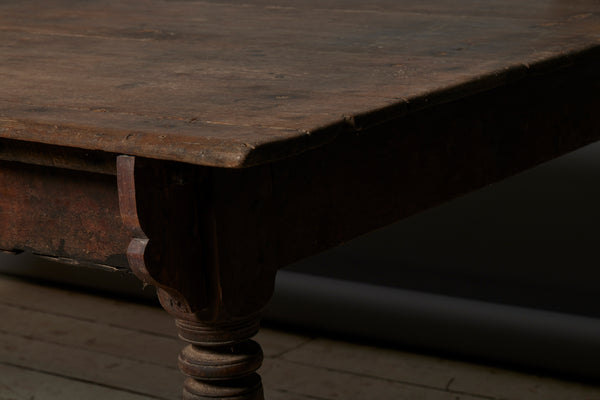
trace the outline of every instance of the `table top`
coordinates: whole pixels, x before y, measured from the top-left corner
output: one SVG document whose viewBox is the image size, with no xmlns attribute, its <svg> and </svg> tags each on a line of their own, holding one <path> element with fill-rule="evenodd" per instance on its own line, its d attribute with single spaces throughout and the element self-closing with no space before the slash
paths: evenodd
<svg viewBox="0 0 600 400">
<path fill-rule="evenodd" d="M 351 0 L 307 1 L 273 0 L 236 1 L 91 0 L 10 0 L 0 2 L 0 137 L 219 167 L 245 167 L 284 158 L 327 143 L 338 136 L 362 130 L 424 107 L 486 90 L 572 61 L 600 50 L 600 3 L 596 0 L 479 1 Z"/>
</svg>

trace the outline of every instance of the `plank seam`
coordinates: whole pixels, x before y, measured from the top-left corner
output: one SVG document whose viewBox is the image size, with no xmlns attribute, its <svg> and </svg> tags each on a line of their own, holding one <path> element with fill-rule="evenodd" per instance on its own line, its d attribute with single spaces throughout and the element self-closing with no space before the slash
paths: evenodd
<svg viewBox="0 0 600 400">
<path fill-rule="evenodd" d="M 129 326 L 99 321 L 92 318 L 87 318 L 79 316 L 73 316 L 69 314 L 61 313 L 47 310 L 43 310 L 33 307 L 29 307 L 12 303 L 8 303 L 4 301 L 0 301 L 0 305 L 3 305 L 7 307 L 16 309 L 42 313 L 48 315 L 72 319 L 79 321 L 112 328 L 116 328 L 131 332 L 140 333 L 151 336 L 169 339 L 180 342 L 175 333 L 172 335 L 164 334 L 142 329 L 131 328 Z"/>
<path fill-rule="evenodd" d="M 66 348 L 89 352 L 89 353 L 100 354 L 145 365 L 151 365 L 156 366 L 170 370 L 179 370 L 175 366 L 171 366 L 160 363 L 133 358 L 128 356 L 118 355 L 108 352 L 100 350 L 92 349 L 88 346 L 81 346 L 70 344 L 66 344 L 50 340 L 46 340 L 36 337 L 30 335 L 13 333 L 0 329 L 0 334 L 3 335 L 46 344 Z"/>
<path fill-rule="evenodd" d="M 459 395 L 466 395 L 484 400 L 499 400 L 497 397 L 462 391 L 446 389 L 445 387 L 439 387 L 416 383 L 412 382 L 393 379 L 383 377 L 369 374 L 353 372 L 353 371 L 340 370 L 335 368 L 327 367 L 304 362 L 283 359 L 281 360 L 289 363 L 317 369 L 349 375 L 357 377 L 373 379 L 389 383 L 393 383 L 441 392 Z"/>
<path fill-rule="evenodd" d="M 43 370 L 37 368 L 27 367 L 7 362 L 0 361 L 0 365 L 2 365 L 22 370 L 38 373 L 70 380 L 105 388 L 118 391 L 137 395 L 142 396 L 153 399 L 160 400 L 171 400 L 170 398 L 160 397 L 128 389 L 100 383 L 89 380 L 73 377 L 61 374 Z"/>
</svg>

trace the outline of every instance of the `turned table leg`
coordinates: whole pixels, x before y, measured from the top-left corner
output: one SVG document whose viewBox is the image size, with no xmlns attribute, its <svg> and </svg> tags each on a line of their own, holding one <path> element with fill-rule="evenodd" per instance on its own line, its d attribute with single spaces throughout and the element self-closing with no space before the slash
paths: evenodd
<svg viewBox="0 0 600 400">
<path fill-rule="evenodd" d="M 174 164 L 162 164 L 120 155 L 117 168 L 120 210 L 123 222 L 132 235 L 127 252 L 128 261 L 134 274 L 144 282 L 155 286 L 162 307 L 174 317 L 180 338 L 189 344 L 179 354 L 179 367 L 187 377 L 183 391 L 183 400 L 227 399 L 232 400 L 264 400 L 261 378 L 257 373 L 263 359 L 261 346 L 251 339 L 259 330 L 259 311 L 271 295 L 274 282 L 274 274 L 259 275 L 256 269 L 248 268 L 241 271 L 229 271 L 219 257 L 214 214 L 211 210 L 210 180 L 203 176 L 201 170 Z M 260 277 L 261 284 L 254 284 L 246 274 Z"/>
<path fill-rule="evenodd" d="M 263 356 L 261 347 L 258 343 L 249 339 L 258 331 L 258 319 L 253 317 L 245 320 L 235 320 L 217 324 L 211 324 L 181 320 L 177 320 L 177 325 L 180 337 L 190 344 L 183 349 L 179 356 L 179 366 L 181 370 L 188 378 L 184 383 L 183 400 L 194 400 L 220 398 L 227 399 L 263 400 L 261 377 L 256 372 L 262 362 Z"/>
</svg>

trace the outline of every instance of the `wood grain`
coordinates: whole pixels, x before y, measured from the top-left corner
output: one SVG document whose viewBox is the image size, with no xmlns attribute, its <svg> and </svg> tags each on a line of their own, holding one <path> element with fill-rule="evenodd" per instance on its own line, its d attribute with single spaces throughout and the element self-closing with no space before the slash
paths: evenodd
<svg viewBox="0 0 600 400">
<path fill-rule="evenodd" d="M 517 173 L 599 139 L 600 125 L 596 110 L 600 109 L 600 83 L 597 73 L 599 62 L 587 66 L 576 65 L 522 82 L 516 83 L 451 102 L 423 108 L 403 118 L 393 119 L 377 128 L 366 129 L 295 157 L 247 169 L 215 169 L 212 174 L 215 185 L 209 190 L 214 199 L 221 267 L 228 270 L 232 276 L 240 276 L 249 265 L 256 267 L 245 281 L 233 278 L 221 287 L 227 296 L 230 310 L 251 306 L 246 298 L 264 302 L 251 291 L 268 281 L 271 271 L 380 227 Z"/>
<path fill-rule="evenodd" d="M 210 168 L 136 157 L 141 166 L 136 181 L 137 197 L 145 200 L 137 205 L 144 233 L 157 246 L 149 259 L 159 275 L 164 273 L 165 284 L 173 284 L 178 276 L 197 276 L 174 284 L 187 293 L 194 293 L 198 308 L 218 309 L 232 316 L 244 316 L 262 309 L 271 296 L 276 270 L 292 262 L 526 169 L 600 139 L 600 123 L 595 112 L 600 106 L 600 83 L 597 72 L 600 67 L 600 54 L 590 52 L 585 60 L 573 58 L 568 66 L 555 67 L 551 72 L 539 70 L 527 78 L 463 98 L 451 90 L 433 93 L 428 98 L 436 105 L 414 101 L 410 107 L 399 106 L 354 116 L 351 121 L 356 131 L 296 156 L 242 169 Z M 78 172 L 64 168 L 33 166 L 12 162 L 0 163 L 0 182 L 3 186 L 0 211 L 10 223 L 0 234 L 0 249 L 29 251 L 119 267 L 126 267 L 125 252 L 130 239 L 120 218 L 115 178 L 108 169 L 110 154 L 88 150 L 90 160 L 98 160 L 102 173 Z M 68 148 L 51 146 L 48 155 L 36 150 L 33 157 L 21 145 L 8 148 L 20 150 L 17 155 L 27 161 L 28 157 L 77 169 L 84 163 L 65 158 Z M 277 159 L 277 142 L 262 148 L 262 154 Z M 41 217 L 52 229 L 38 230 Z M 201 264 L 202 268 L 191 268 L 184 274 L 175 270 Z M 201 281 L 208 285 L 205 291 L 196 290 Z"/>
<path fill-rule="evenodd" d="M 92 384 L 67 378 L 35 371 L 20 367 L 0 364 L 0 398 L 4 400 L 25 399 L 55 400 L 76 399 L 84 398 L 88 400 L 101 400 L 109 398 L 116 400 L 150 400 L 150 397 L 132 393 L 128 391 L 122 391 L 100 385 Z"/>
<path fill-rule="evenodd" d="M 410 111 L 412 103 L 439 104 L 445 98 L 428 99 L 431 94 L 450 90 L 458 98 L 528 76 L 533 72 L 568 64 L 574 58 L 585 58 L 600 45 L 600 5 L 592 0 L 565 3 L 548 0 L 525 5 L 514 1 L 456 2 L 441 0 L 426 3 L 382 0 L 362 4 L 356 1 L 296 2 L 281 0 L 253 2 L 222 1 L 98 1 L 52 0 L 39 7 L 35 0 L 0 3 L 0 76 L 4 84 L 0 99 L 0 137 L 224 167 L 255 165 L 296 154 L 356 130 L 353 118 L 389 110 L 394 118 Z M 377 118 L 368 118 L 369 125 L 382 122 Z"/>
<path fill-rule="evenodd" d="M 180 348 L 181 342 L 175 342 L 177 335 L 173 318 L 159 308 L 137 303 L 126 303 L 121 300 L 94 296 L 78 291 L 69 291 L 59 288 L 2 276 L 0 280 L 0 304 L 19 309 L 25 309 L 40 315 L 52 315 L 55 322 L 60 321 L 58 325 L 66 323 L 59 320 L 63 317 L 68 318 L 72 321 L 66 325 L 78 326 L 78 332 L 91 331 L 90 325 L 102 325 L 113 331 L 103 336 L 103 340 L 114 340 L 109 337 L 124 337 L 115 334 L 119 329 L 149 335 L 152 345 L 168 348 L 164 353 L 158 349 L 155 354 L 164 355 L 165 365 L 174 369 L 172 357 Z M 264 349 L 266 358 L 276 357 L 302 345 L 311 339 L 307 337 L 289 332 L 278 332 L 268 329 L 261 329 L 257 336 L 259 341 L 270 344 Z M 12 327 L 25 326 L 35 327 L 35 323 L 27 319 L 16 322 Z M 103 348 L 121 355 L 120 347 L 113 348 L 108 345 Z M 127 347 L 132 343 L 126 340 L 116 340 Z M 25 336 L 32 336 L 32 331 L 28 331 Z M 69 339 L 65 339 L 65 343 L 74 343 Z M 143 350 L 141 356 L 148 356 Z M 27 296 L 18 295 L 26 292 Z M 168 339 L 174 340 L 170 345 Z"/>
<path fill-rule="evenodd" d="M 75 263 L 83 263 L 115 268 L 128 268 L 125 253 L 129 236 L 120 219 L 116 182 L 116 177 L 112 175 L 79 171 L 62 168 L 50 168 L 40 165 L 30 165 L 19 162 L 8 162 L 0 161 L 0 218 L 2 225 L 0 232 L 0 249 L 9 250 L 26 250 L 40 255 L 53 257 Z M 41 165 L 45 161 L 51 161 L 56 164 L 63 165 L 63 159 L 59 154 L 37 152 L 36 158 Z M 33 145 L 31 151 L 26 153 L 6 152 L 20 158 L 35 153 Z M 92 169 L 95 162 L 91 161 L 87 169 Z M 78 161 L 77 166 L 84 164 L 83 158 Z M 67 162 L 71 168 L 76 164 Z"/>
<path fill-rule="evenodd" d="M 0 316 L 4 322 L 0 328 L 0 400 L 37 398 L 41 400 L 92 399 L 179 399 L 180 395 L 178 372 L 173 366 L 173 354 L 180 346 L 171 327 L 171 333 L 166 330 L 170 317 L 159 308 L 94 296 L 80 292 L 41 285 L 0 276 Z M 382 348 L 309 337 L 264 328 L 259 335 L 269 362 L 262 369 L 267 399 L 290 400 L 324 399 L 331 400 L 338 398 L 359 399 L 375 397 L 390 399 L 404 398 L 438 400 L 503 398 L 509 400 L 536 399 L 597 398 L 599 391 L 597 387 L 490 367 Z"/>
<path fill-rule="evenodd" d="M 287 361 L 298 363 L 304 365 L 314 365 L 317 358 L 321 367 L 337 371 L 355 374 L 359 376 L 372 377 L 394 381 L 398 380 L 398 371 L 403 371 L 401 380 L 424 387 L 496 399 L 561 400 L 568 398 L 582 398 L 600 396 L 600 388 L 567 383 L 542 376 L 532 376 L 514 371 L 502 370 L 494 366 L 484 367 L 439 357 L 434 363 L 426 361 L 426 356 L 408 353 L 400 353 L 386 349 L 350 343 L 342 343 L 322 338 L 318 338 L 293 351 L 286 353 L 282 358 Z"/>
</svg>

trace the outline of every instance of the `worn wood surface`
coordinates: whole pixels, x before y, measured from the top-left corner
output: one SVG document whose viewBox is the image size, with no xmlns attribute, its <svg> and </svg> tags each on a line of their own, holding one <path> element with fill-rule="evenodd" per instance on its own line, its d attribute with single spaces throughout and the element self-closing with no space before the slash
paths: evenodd
<svg viewBox="0 0 600 400">
<path fill-rule="evenodd" d="M 28 0 L 0 2 L 0 137 L 224 167 L 250 166 L 289 156 L 417 109 L 478 92 L 588 57 L 600 44 L 600 4 L 594 0 L 567 1 L 543 0 L 525 3 L 514 0 L 495 0 L 486 2 L 438 0 L 427 2 L 381 0 L 369 2 L 346 0 L 292 2 L 284 0 L 238 1 L 127 1 Z"/>
<path fill-rule="evenodd" d="M 142 279 L 157 286 L 162 304 L 176 318 L 180 336 L 193 345 L 180 355 L 180 367 L 191 377 L 186 384 L 186 399 L 200 399 L 213 394 L 262 398 L 262 389 L 255 371 L 262 358 L 260 348 L 248 340 L 258 327 L 257 314 L 271 296 L 276 270 L 291 262 L 599 139 L 600 3 L 590 0 L 567 4 L 549 0 L 527 4 L 496 0 L 487 3 L 436 1 L 421 6 L 415 2 L 381 0 L 364 4 L 355 1 L 307 2 L 131 1 L 25 1 L 0 2 L 0 215 L 6 222 L 0 234 L 0 249 L 19 250 L 122 267 L 126 252 L 133 269 Z M 26 352 L 16 342 L 14 354 Z M 223 362 L 217 368 L 210 360 L 215 357 Z M 311 385 L 319 381 L 319 374 L 311 375 Z"/>
<path fill-rule="evenodd" d="M 594 141 L 600 139 L 600 118 L 596 117 L 600 106 L 600 56 L 588 65 L 575 65 L 552 74 L 485 92 L 463 99 L 423 109 L 408 116 L 350 136 L 342 137 L 329 144 L 295 157 L 248 169 L 216 169 L 211 173 L 215 183 L 211 190 L 218 229 L 218 260 L 235 276 L 241 275 L 249 264 L 256 266 L 256 271 L 244 280 L 231 279 L 223 284 L 222 291 L 232 295 L 223 297 L 230 309 L 242 309 L 259 300 L 252 291 L 268 280 L 270 271 L 370 231 L 506 177 Z"/>
<path fill-rule="evenodd" d="M 210 319 L 219 314 L 243 316 L 255 312 L 265 305 L 272 292 L 276 269 L 442 202 L 481 187 L 600 139 L 600 81 L 597 72 L 600 67 L 600 55 L 590 55 L 587 59 L 547 73 L 463 98 L 429 107 L 351 135 L 345 135 L 315 149 L 296 156 L 253 167 L 238 169 L 213 168 L 137 157 L 137 172 L 130 169 L 129 186 L 120 208 L 117 195 L 116 157 L 107 153 L 70 151 L 65 147 L 34 145 L 30 149 L 22 142 L 10 142 L 0 149 L 0 156 L 16 161 L 0 163 L 0 183 L 3 187 L 0 212 L 8 224 L 0 233 L 0 250 L 29 250 L 38 253 L 126 268 L 125 254 L 130 240 L 125 226 L 129 226 L 139 241 L 150 240 L 152 251 L 139 253 L 154 279 L 186 295 Z M 43 231 L 38 228 L 40 221 L 51 221 Z M 24 166 L 36 162 L 41 166 Z"/>
<path fill-rule="evenodd" d="M 0 161 L 0 249 L 11 251 L 30 251 L 37 254 L 56 258 L 71 262 L 82 262 L 101 266 L 127 268 L 125 252 L 129 234 L 121 222 L 115 176 L 61 168 L 53 168 L 16 162 Z M 62 159 L 57 154 L 31 151 L 24 153 L 14 152 L 13 155 L 26 154 L 28 158 L 44 161 L 53 160 L 60 164 Z M 80 158 L 77 165 L 85 165 L 85 158 Z M 94 162 L 88 162 L 89 167 L 94 167 Z"/>
<path fill-rule="evenodd" d="M 183 400 L 199 400 L 219 398 L 237 400 L 264 400 L 261 378 L 256 372 L 262 363 L 263 353 L 259 344 L 249 339 L 259 331 L 258 308 L 236 316 L 224 306 L 222 286 L 223 282 L 242 281 L 260 270 L 257 266 L 238 275 L 232 274 L 228 265 L 221 269 L 216 250 L 215 232 L 217 228 L 211 203 L 211 192 L 205 183 L 206 177 L 200 168 L 187 165 L 164 162 L 158 163 L 130 156 L 119 156 L 117 160 L 117 177 L 120 207 L 123 223 L 131 232 L 132 238 L 126 253 L 133 272 L 144 282 L 155 286 L 163 308 L 176 318 L 179 337 L 190 344 L 179 353 L 179 367 L 188 378 L 184 383 Z M 253 295 L 270 297 L 271 291 L 254 288 Z M 238 240 L 235 235 L 227 240 Z"/>
<path fill-rule="evenodd" d="M 181 347 L 170 316 L 158 308 L 41 285 L 0 276 L 0 316 L 3 322 L 0 326 L 0 399 L 72 400 L 77 399 L 180 400 L 180 375 L 173 362 L 173 356 Z M 348 399 L 416 399 L 441 400 L 470 399 L 540 400 L 595 399 L 600 397 L 600 388 L 497 368 L 404 352 L 393 349 L 348 343 L 277 330 L 263 329 L 257 338 L 264 348 L 267 362 L 263 370 L 267 400 Z"/>
</svg>

